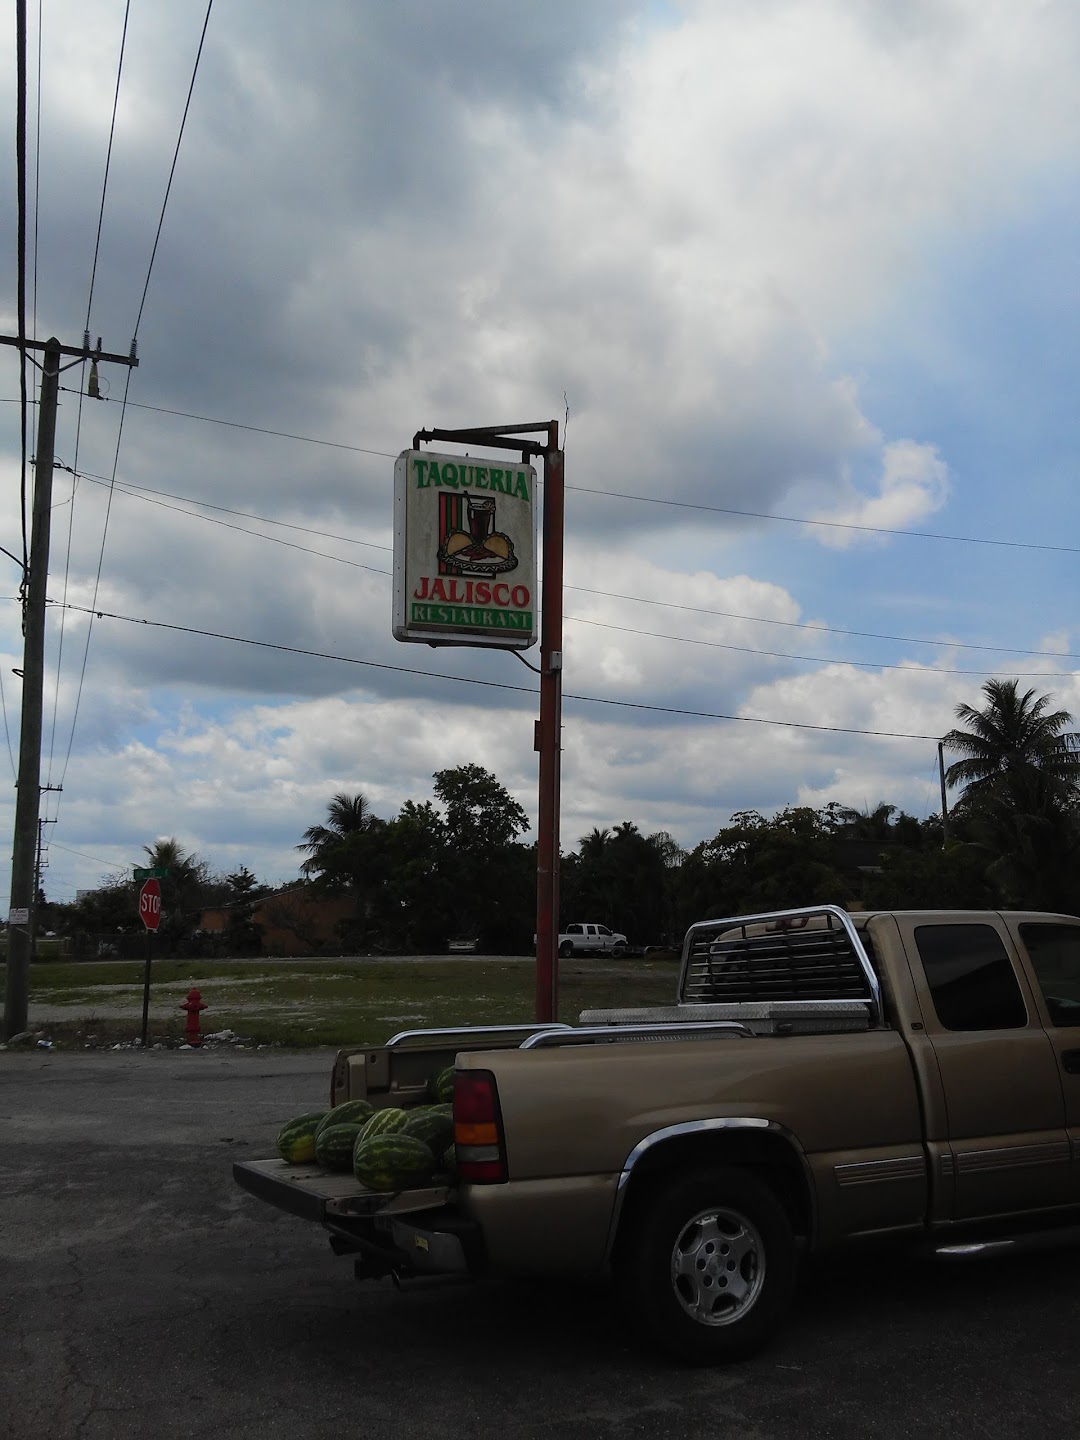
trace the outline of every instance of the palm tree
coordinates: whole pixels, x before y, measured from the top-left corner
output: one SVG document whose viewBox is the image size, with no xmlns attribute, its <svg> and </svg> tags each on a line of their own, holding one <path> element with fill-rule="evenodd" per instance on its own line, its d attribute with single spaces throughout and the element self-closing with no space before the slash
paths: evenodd
<svg viewBox="0 0 1080 1440">
<path fill-rule="evenodd" d="M 1080 735 L 1068 729 L 1073 718 L 1066 710 L 1049 711 L 1052 695 L 1037 696 L 1033 688 L 1020 695 L 1017 680 L 989 679 L 982 687 L 987 702 L 982 711 L 964 703 L 957 706 L 955 715 L 969 726 L 968 730 L 953 729 L 942 739 L 945 746 L 963 757 L 949 766 L 945 780 L 950 787 L 962 784 L 965 788 L 960 804 L 967 810 L 984 800 L 997 798 L 1027 805 L 1068 804 L 1075 799 L 1080 776 Z"/>
<path fill-rule="evenodd" d="M 1049 709 L 1053 697 L 1030 690 L 1020 695 L 1017 681 L 991 679 L 982 686 L 987 702 L 982 710 L 963 704 L 957 707 L 957 716 L 971 728 L 951 730 L 943 744 L 963 756 L 946 771 L 947 784 L 966 786 L 955 810 L 978 849 L 987 856 L 987 872 L 1006 904 L 1035 909 L 1070 910 L 1076 905 L 1075 861 L 1080 807 L 1080 736 L 1069 729 L 1073 717 L 1066 711 Z"/>
<path fill-rule="evenodd" d="M 338 792 L 327 806 L 327 824 L 308 827 L 301 843 L 296 847 L 308 855 L 300 867 L 302 873 L 310 874 L 324 868 L 323 862 L 328 851 L 350 836 L 367 831 L 376 820 L 366 796 L 359 792 L 353 795 Z"/>
</svg>

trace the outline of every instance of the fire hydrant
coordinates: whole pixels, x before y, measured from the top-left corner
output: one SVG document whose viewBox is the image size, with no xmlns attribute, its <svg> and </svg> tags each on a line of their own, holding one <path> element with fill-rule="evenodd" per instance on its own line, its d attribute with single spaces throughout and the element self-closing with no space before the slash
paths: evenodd
<svg viewBox="0 0 1080 1440">
<path fill-rule="evenodd" d="M 179 1008 L 187 1013 L 187 1019 L 185 1025 L 185 1042 L 194 1048 L 200 1046 L 202 1038 L 200 1032 L 200 1012 L 209 1007 L 202 1000 L 198 989 L 192 987 L 186 999 Z"/>
</svg>

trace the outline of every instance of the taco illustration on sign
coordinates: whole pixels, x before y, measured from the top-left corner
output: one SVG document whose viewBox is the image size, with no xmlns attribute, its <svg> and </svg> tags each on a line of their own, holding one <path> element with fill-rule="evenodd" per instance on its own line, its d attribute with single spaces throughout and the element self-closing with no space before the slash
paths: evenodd
<svg viewBox="0 0 1080 1440">
<path fill-rule="evenodd" d="M 458 494 L 442 492 L 439 496 L 439 523 L 440 545 L 437 553 L 439 574 L 484 577 L 508 572 L 518 565 L 513 543 L 506 534 L 495 529 L 496 499 L 490 495 Z"/>
</svg>

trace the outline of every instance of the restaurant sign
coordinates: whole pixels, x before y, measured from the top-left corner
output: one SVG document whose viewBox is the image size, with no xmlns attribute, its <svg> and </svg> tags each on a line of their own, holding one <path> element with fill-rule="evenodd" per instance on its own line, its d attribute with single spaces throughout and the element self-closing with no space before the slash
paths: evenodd
<svg viewBox="0 0 1080 1440">
<path fill-rule="evenodd" d="M 525 649 L 536 641 L 536 471 L 531 465 L 505 460 L 492 461 L 406 449 L 395 463 L 394 637 L 402 641 Z"/>
</svg>

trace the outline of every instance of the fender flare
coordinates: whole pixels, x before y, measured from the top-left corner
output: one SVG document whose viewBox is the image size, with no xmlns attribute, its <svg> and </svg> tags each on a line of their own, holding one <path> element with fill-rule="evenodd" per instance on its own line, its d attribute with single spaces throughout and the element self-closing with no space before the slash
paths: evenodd
<svg viewBox="0 0 1080 1440">
<path fill-rule="evenodd" d="M 749 1131 L 767 1132 L 782 1140 L 800 1163 L 810 1200 L 812 1229 L 816 1227 L 815 1187 L 813 1174 L 804 1151 L 796 1136 L 783 1125 L 763 1117 L 740 1116 L 709 1118 L 679 1123 L 661 1128 L 647 1135 L 634 1146 L 625 1159 L 617 1181 L 616 1193 L 605 1250 L 605 1265 L 610 1266 L 624 1204 L 634 1170 L 644 1156 L 658 1145 L 670 1140 L 698 1134 Z"/>
</svg>

